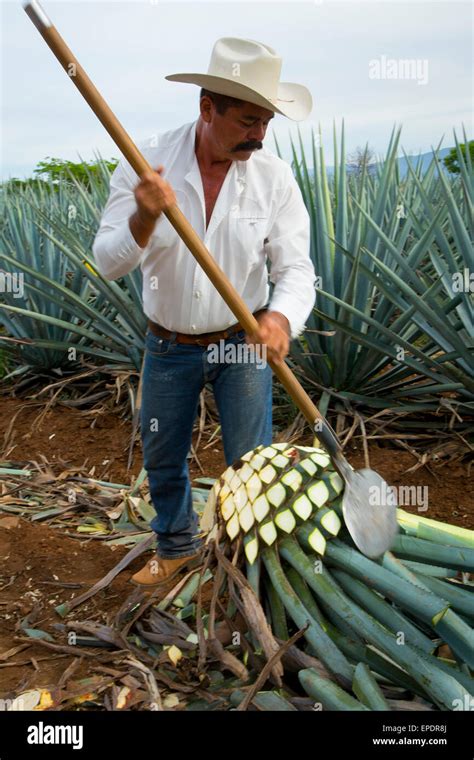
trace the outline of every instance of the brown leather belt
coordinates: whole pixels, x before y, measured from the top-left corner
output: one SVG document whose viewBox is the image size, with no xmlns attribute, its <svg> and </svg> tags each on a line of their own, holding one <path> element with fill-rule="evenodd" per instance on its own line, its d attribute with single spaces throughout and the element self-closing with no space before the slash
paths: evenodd
<svg viewBox="0 0 474 760">
<path fill-rule="evenodd" d="M 237 332 L 244 329 L 239 322 L 221 331 L 204 333 L 194 335 L 177 332 L 175 333 L 148 319 L 148 326 L 151 332 L 155 335 L 169 340 L 173 335 L 176 342 L 181 343 L 205 346 L 225 338 L 229 337 Z M 268 309 L 262 308 L 252 314 L 256 317 Z"/>
</svg>

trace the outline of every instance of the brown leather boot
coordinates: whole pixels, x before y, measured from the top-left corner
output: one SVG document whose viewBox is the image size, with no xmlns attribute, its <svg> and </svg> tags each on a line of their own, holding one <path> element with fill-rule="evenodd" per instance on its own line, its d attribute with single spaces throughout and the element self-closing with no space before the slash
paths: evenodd
<svg viewBox="0 0 474 760">
<path fill-rule="evenodd" d="M 144 567 L 132 576 L 130 580 L 137 585 L 148 588 L 155 588 L 170 581 L 181 572 L 192 569 L 200 564 L 201 556 L 201 552 L 199 552 L 188 556 L 171 559 L 160 558 L 156 555 L 148 561 Z"/>
</svg>

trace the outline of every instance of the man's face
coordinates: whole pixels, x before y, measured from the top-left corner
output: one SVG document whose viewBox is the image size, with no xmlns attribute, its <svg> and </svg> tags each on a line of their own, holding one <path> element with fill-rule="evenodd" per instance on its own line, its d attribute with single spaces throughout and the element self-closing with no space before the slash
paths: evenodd
<svg viewBox="0 0 474 760">
<path fill-rule="evenodd" d="M 269 122 L 275 116 L 272 111 L 250 103 L 243 103 L 242 106 L 229 107 L 223 115 L 218 114 L 212 105 L 212 118 L 210 124 L 216 149 L 225 159 L 245 161 L 249 159 L 253 152 L 262 148 L 264 139 Z"/>
</svg>

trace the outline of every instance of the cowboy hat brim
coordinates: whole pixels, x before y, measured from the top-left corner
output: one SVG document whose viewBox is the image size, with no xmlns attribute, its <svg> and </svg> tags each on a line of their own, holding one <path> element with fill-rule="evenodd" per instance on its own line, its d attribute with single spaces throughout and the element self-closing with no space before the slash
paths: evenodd
<svg viewBox="0 0 474 760">
<path fill-rule="evenodd" d="M 207 74 L 191 73 L 178 73 L 164 77 L 170 81 L 195 84 L 216 93 L 250 102 L 280 114 L 295 121 L 302 121 L 310 114 L 312 107 L 312 97 L 308 89 L 304 86 L 296 83 L 280 82 L 278 86 L 277 100 L 268 99 L 256 91 L 244 85 L 226 78 Z"/>
</svg>

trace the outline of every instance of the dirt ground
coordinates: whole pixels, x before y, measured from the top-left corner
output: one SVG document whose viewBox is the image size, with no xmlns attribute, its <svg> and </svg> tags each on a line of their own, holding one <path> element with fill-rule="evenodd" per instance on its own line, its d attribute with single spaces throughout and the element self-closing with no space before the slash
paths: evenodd
<svg viewBox="0 0 474 760">
<path fill-rule="evenodd" d="M 123 547 L 111 548 L 99 540 L 67 537 L 60 530 L 35 522 L 0 514 L 0 697 L 6 697 L 34 687 L 53 687 L 76 656 L 56 652 L 37 642 L 24 641 L 19 624 L 52 632 L 58 642 L 57 625 L 65 622 L 54 610 L 55 606 L 80 594 L 104 576 L 129 550 Z M 0 402 L 0 448 L 9 451 L 8 461 L 17 464 L 40 460 L 43 455 L 49 462 L 62 461 L 68 466 L 87 466 L 95 478 L 128 484 L 142 467 L 140 447 L 136 445 L 131 472 L 126 472 L 131 423 L 110 412 L 97 417 L 94 427 L 90 426 L 93 419 L 74 409 L 59 406 L 50 410 L 37 430 L 33 423 L 42 408 L 25 406 L 23 401 L 3 398 Z M 417 462 L 408 451 L 375 445 L 370 447 L 370 464 L 392 485 L 428 486 L 429 506 L 426 516 L 474 529 L 474 494 L 469 482 L 467 466 L 438 467 L 433 473 L 423 466 L 412 473 L 405 472 Z M 140 556 L 107 587 L 68 615 L 67 620 L 92 620 L 106 624 L 110 622 L 133 588 L 128 578 L 144 564 Z M 217 477 L 226 467 L 219 439 L 204 449 L 208 442 L 205 436 L 197 452 L 204 474 L 194 460 L 190 466 L 191 477 Z M 74 674 L 76 679 L 97 673 L 92 658 L 84 657 Z M 345 452 L 354 466 L 365 466 L 361 448 L 353 447 Z M 12 654 L 8 651 L 24 644 L 25 648 Z M 58 640 L 67 645 L 66 633 Z M 310 438 L 300 443 L 312 443 Z"/>
<path fill-rule="evenodd" d="M 21 644 L 19 625 L 29 614 L 28 626 L 53 633 L 57 641 L 54 625 L 64 621 L 55 611 L 54 607 L 82 593 L 99 580 L 128 552 L 127 548 L 117 547 L 113 550 L 102 542 L 73 539 L 48 526 L 9 516 L 0 518 L 0 692 L 4 695 L 12 689 L 16 694 L 29 688 L 54 686 L 74 657 L 60 655 L 37 642 L 2 663 L 2 657 L 8 650 Z M 105 623 L 117 611 L 132 588 L 128 580 L 131 574 L 139 569 L 143 562 L 139 557 L 124 573 L 118 575 L 108 588 L 94 596 L 69 615 L 67 620 L 90 619 Z M 75 673 L 76 679 L 93 673 L 90 661 L 88 657 Z M 67 635 L 58 640 L 67 645 Z M 60 584 L 75 584 L 63 588 Z M 11 665 L 18 661 L 18 666 Z"/>
<path fill-rule="evenodd" d="M 42 408 L 25 406 L 25 402 L 17 399 L 0 398 L 0 450 L 5 451 L 5 436 L 11 427 L 7 449 L 9 461 L 22 464 L 28 461 L 41 461 L 42 455 L 50 462 L 63 461 L 66 466 L 85 466 L 96 479 L 129 484 L 132 477 L 136 477 L 142 468 L 141 445 L 135 444 L 132 468 L 127 472 L 127 465 L 132 423 L 111 412 L 93 417 L 77 410 L 58 406 L 51 409 L 37 427 L 35 422 Z M 470 485 L 468 464 L 431 468 L 421 467 L 414 472 L 407 472 L 418 460 L 407 450 L 374 444 L 370 448 L 370 466 L 381 474 L 390 485 L 427 486 L 429 501 L 426 516 L 474 529 L 474 490 Z M 208 438 L 204 434 L 197 452 L 202 472 L 195 460 L 190 462 L 190 472 L 192 479 L 201 476 L 218 477 L 226 467 L 221 442 L 217 436 L 209 446 Z M 365 467 L 362 446 L 356 444 L 349 447 L 345 453 L 355 467 Z M 313 439 L 309 436 L 298 442 L 310 446 Z"/>
</svg>

